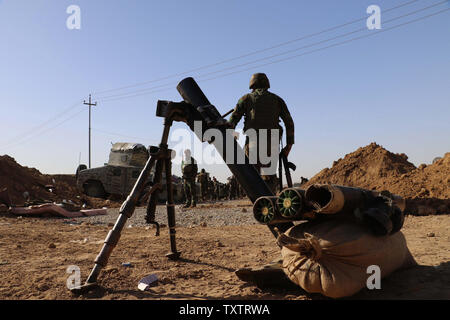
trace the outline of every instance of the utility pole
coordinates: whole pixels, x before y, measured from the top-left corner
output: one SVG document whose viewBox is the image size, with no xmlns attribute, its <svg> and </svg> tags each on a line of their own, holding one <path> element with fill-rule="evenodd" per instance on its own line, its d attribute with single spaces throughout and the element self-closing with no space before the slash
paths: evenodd
<svg viewBox="0 0 450 320">
<path fill-rule="evenodd" d="M 91 93 L 89 96 L 89 102 L 84 101 L 84 105 L 88 105 L 89 107 L 89 168 L 91 168 L 91 107 L 93 106 L 97 106 L 97 102 L 93 103 L 91 101 Z"/>
</svg>

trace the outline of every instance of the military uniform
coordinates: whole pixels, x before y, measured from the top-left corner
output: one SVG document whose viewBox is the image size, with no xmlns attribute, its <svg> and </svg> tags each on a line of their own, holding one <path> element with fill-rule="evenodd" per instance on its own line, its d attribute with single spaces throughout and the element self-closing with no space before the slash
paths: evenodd
<svg viewBox="0 0 450 320">
<path fill-rule="evenodd" d="M 195 207 L 197 202 L 197 193 L 196 188 L 195 179 L 197 175 L 198 167 L 196 161 L 192 156 L 188 159 L 182 161 L 182 165 L 181 167 L 183 178 L 184 189 L 186 201 L 185 207 L 191 206 Z"/>
<path fill-rule="evenodd" d="M 214 198 L 214 183 L 212 179 L 208 175 L 208 192 L 207 197 L 208 195 L 209 200 L 213 200 Z"/>
<path fill-rule="evenodd" d="M 208 178 L 207 174 L 203 168 L 201 172 L 201 173 L 198 174 L 197 178 L 197 182 L 201 183 L 200 184 L 201 196 L 203 201 L 205 201 L 208 194 L 208 187 L 209 183 L 208 182 Z"/>
<path fill-rule="evenodd" d="M 212 196 L 213 200 L 220 200 L 220 184 L 218 180 L 214 177 L 212 181 L 213 183 L 213 189 Z"/>
<path fill-rule="evenodd" d="M 264 74 L 254 74 L 250 82 L 250 89 L 254 89 L 251 93 L 244 95 L 238 102 L 228 122 L 230 126 L 234 129 L 244 115 L 244 132 L 249 129 L 256 129 L 257 137 L 257 144 L 254 146 L 250 146 L 250 141 L 247 136 L 245 147 L 245 152 L 249 157 L 249 150 L 255 151 L 257 155 L 257 163 L 255 166 L 261 173 L 261 168 L 267 166 L 260 162 L 259 152 L 257 152 L 257 148 L 260 139 L 258 129 L 267 129 L 267 155 L 271 157 L 271 136 L 272 130 L 279 130 L 279 137 L 281 140 L 282 132 L 282 128 L 280 124 L 280 117 L 283 121 L 286 128 L 286 141 L 289 148 L 294 144 L 294 123 L 287 107 L 283 99 L 267 90 L 270 86 L 269 81 Z M 276 192 L 277 183 L 276 174 L 271 175 L 264 175 L 262 176 L 274 193 Z M 276 158 L 278 162 L 278 154 Z"/>
<path fill-rule="evenodd" d="M 229 200 L 235 199 L 237 196 L 237 190 L 238 184 L 236 178 L 233 176 L 229 178 L 229 191 L 228 196 Z"/>
<path fill-rule="evenodd" d="M 224 189 L 224 196 L 225 200 L 229 195 L 229 191 L 230 187 L 229 180 L 226 184 L 225 182 Z"/>
<path fill-rule="evenodd" d="M 239 196 L 239 198 L 241 198 L 245 197 L 245 192 L 243 188 L 240 184 L 238 184 Z"/>
</svg>

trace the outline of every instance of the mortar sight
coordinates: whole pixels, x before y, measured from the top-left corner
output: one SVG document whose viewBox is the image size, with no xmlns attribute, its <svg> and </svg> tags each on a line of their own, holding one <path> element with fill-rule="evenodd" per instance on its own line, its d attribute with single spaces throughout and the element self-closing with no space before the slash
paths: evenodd
<svg viewBox="0 0 450 320">
<path fill-rule="evenodd" d="M 157 105 L 156 112 L 156 116 L 165 118 L 168 114 L 169 107 L 168 107 L 171 102 L 169 101 L 162 100 L 158 100 Z"/>
</svg>

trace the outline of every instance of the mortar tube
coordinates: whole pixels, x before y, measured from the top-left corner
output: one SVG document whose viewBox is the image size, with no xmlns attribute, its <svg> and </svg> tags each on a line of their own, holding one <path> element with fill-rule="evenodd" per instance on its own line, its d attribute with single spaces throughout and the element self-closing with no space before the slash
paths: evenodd
<svg viewBox="0 0 450 320">
<path fill-rule="evenodd" d="M 276 224 L 289 222 L 293 221 L 282 216 L 281 216 L 277 208 L 276 204 L 278 197 L 274 196 L 264 196 L 259 198 L 254 202 L 253 209 L 253 213 L 254 217 L 259 223 L 267 225 L 272 225 Z"/>
<path fill-rule="evenodd" d="M 335 185 L 321 185 L 317 184 L 315 185 L 311 185 L 306 191 L 305 195 L 306 201 L 317 205 L 316 212 L 323 214 L 335 214 L 342 211 L 351 212 L 356 208 L 363 207 L 367 199 L 367 194 L 368 190 L 357 188 Z"/>
<path fill-rule="evenodd" d="M 249 161 L 243 150 L 228 130 L 222 127 L 223 128 L 216 128 L 222 133 L 223 139 L 222 148 L 218 148 L 218 144 L 213 143 L 223 159 L 226 160 L 226 141 L 233 141 L 233 149 L 237 158 L 245 158 L 245 163 L 239 164 L 234 162 L 232 163 L 226 163 L 228 167 L 245 191 L 250 200 L 254 203 L 259 197 L 266 196 L 275 196 L 272 192 L 253 165 Z M 180 94 L 186 103 L 190 104 L 195 108 L 211 104 L 198 85 L 193 78 L 190 77 L 183 80 L 178 84 L 177 89 Z M 287 231 L 293 224 L 288 222 L 275 226 L 282 232 Z M 269 227 L 274 236 L 278 234 L 274 231 L 274 227 Z M 203 137 L 199 136 L 201 142 Z M 200 116 L 198 120 L 202 120 Z"/>
</svg>

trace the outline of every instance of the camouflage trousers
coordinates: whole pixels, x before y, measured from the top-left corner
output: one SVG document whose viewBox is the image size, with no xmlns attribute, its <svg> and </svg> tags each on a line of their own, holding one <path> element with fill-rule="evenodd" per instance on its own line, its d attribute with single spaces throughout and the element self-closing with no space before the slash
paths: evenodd
<svg viewBox="0 0 450 320">
<path fill-rule="evenodd" d="M 208 193 L 208 186 L 204 184 L 200 184 L 201 196 L 203 201 L 205 201 L 207 199 Z"/>
<path fill-rule="evenodd" d="M 228 195 L 229 200 L 235 199 L 237 196 L 237 192 L 236 194 L 237 190 L 236 187 L 232 186 L 234 187 L 230 187 Z"/>
<path fill-rule="evenodd" d="M 274 194 L 278 193 L 277 192 L 278 186 L 278 179 L 276 174 L 272 174 L 274 175 L 261 175 L 262 179 L 263 179 Z M 255 164 L 254 165 L 258 172 L 259 173 L 261 174 L 261 168 L 266 166 L 260 162 L 258 155 L 257 163 Z M 249 149 L 250 151 L 249 142 L 249 138 L 247 137 L 245 146 L 244 149 L 245 153 L 249 158 Z M 267 142 L 267 149 L 268 155 L 271 155 L 271 144 L 270 135 L 268 135 Z M 277 154 L 276 160 L 278 163 L 278 156 Z"/>
<path fill-rule="evenodd" d="M 185 196 L 186 200 L 186 204 L 196 204 L 197 202 L 197 193 L 195 181 L 196 180 L 184 179 L 183 178 Z"/>
<path fill-rule="evenodd" d="M 213 199 L 214 200 L 219 200 L 220 198 L 220 190 L 217 186 L 216 189 L 215 187 L 212 195 Z"/>
</svg>

